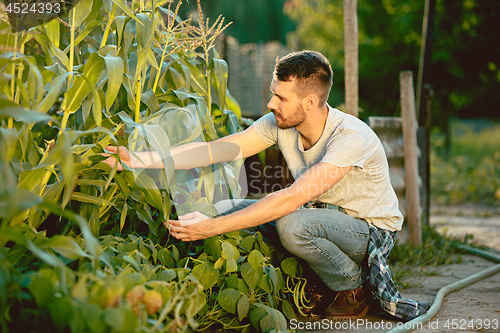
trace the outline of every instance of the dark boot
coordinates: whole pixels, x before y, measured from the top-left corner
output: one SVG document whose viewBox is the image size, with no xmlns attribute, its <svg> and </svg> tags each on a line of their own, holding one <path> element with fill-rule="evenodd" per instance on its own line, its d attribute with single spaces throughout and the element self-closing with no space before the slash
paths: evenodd
<svg viewBox="0 0 500 333">
<path fill-rule="evenodd" d="M 319 315 L 323 313 L 326 307 L 331 303 L 331 299 L 335 296 L 337 292 L 330 289 L 325 285 L 312 285 L 308 283 L 306 286 L 305 297 L 308 308 L 302 308 L 301 310 L 303 314 L 312 314 Z"/>
<path fill-rule="evenodd" d="M 333 302 L 324 310 L 325 317 L 329 319 L 344 320 L 361 318 L 365 315 L 368 310 L 369 306 L 367 297 L 364 290 L 360 288 L 356 288 L 358 289 L 338 292 Z"/>
</svg>

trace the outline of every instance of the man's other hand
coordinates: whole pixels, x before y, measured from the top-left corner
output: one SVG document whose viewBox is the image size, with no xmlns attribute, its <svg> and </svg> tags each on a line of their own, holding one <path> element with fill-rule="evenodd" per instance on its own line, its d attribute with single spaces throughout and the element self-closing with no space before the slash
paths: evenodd
<svg viewBox="0 0 500 333">
<path fill-rule="evenodd" d="M 126 148 L 122 146 L 118 147 L 112 146 L 107 146 L 105 149 L 112 153 L 116 153 L 119 152 L 119 155 L 121 163 L 119 163 L 118 167 L 117 168 L 118 171 L 123 171 L 123 168 L 121 164 L 122 163 L 125 163 L 128 167 L 133 169 L 133 159 L 134 159 Z M 104 161 L 106 163 L 112 167 L 113 168 L 117 162 L 116 158 L 106 153 L 102 153 L 101 155 L 105 157 L 110 157 Z"/>
<path fill-rule="evenodd" d="M 192 212 L 179 217 L 179 220 L 169 220 L 169 224 L 170 232 L 172 236 L 183 241 L 191 241 L 208 238 L 217 234 L 214 229 L 213 221 L 214 220 L 210 218 L 199 212 Z M 167 226 L 166 221 L 164 226 Z"/>
</svg>

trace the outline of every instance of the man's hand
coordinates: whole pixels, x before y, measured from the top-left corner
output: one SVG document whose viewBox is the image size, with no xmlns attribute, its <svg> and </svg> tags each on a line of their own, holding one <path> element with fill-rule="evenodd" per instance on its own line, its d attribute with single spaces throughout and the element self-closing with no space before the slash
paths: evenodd
<svg viewBox="0 0 500 333">
<path fill-rule="evenodd" d="M 119 164 L 117 168 L 118 171 L 123 171 L 123 168 L 121 164 L 122 163 L 125 163 L 128 167 L 133 168 L 134 166 L 133 160 L 135 160 L 135 158 L 131 156 L 130 152 L 124 147 L 107 146 L 106 149 L 107 150 L 113 153 L 115 153 L 119 152 L 120 159 L 121 163 Z M 101 156 L 110 157 L 104 161 L 106 163 L 112 167 L 113 168 L 117 162 L 116 158 L 108 154 L 104 153 Z"/>
<path fill-rule="evenodd" d="M 189 213 L 182 216 L 179 216 L 179 220 L 169 220 L 170 232 L 172 236 L 183 241 L 192 241 L 196 240 L 205 239 L 218 234 L 215 230 L 213 221 L 215 219 L 210 218 L 199 212 L 192 212 L 194 213 Z M 167 226 L 165 221 L 165 226 Z"/>
</svg>

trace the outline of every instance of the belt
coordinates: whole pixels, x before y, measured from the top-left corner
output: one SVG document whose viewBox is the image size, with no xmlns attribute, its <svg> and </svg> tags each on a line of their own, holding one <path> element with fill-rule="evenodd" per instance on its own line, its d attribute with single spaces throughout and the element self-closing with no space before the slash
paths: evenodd
<svg viewBox="0 0 500 333">
<path fill-rule="evenodd" d="M 304 208 L 313 208 L 311 209 L 322 208 L 336 210 L 337 210 L 345 214 L 345 212 L 344 208 L 336 205 L 327 203 L 319 202 L 308 202 L 303 205 Z"/>
</svg>

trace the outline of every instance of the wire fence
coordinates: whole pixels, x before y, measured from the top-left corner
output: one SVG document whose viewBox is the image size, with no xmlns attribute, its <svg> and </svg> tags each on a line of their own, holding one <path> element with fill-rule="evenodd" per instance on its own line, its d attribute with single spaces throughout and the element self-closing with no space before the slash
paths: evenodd
<svg viewBox="0 0 500 333">
<path fill-rule="evenodd" d="M 242 111 L 242 116 L 249 118 L 256 119 L 263 115 L 267 109 L 267 104 L 271 95 L 269 88 L 272 79 L 274 67 L 277 58 L 287 55 L 291 50 L 278 42 L 239 44 L 238 40 L 230 36 L 224 35 L 218 38 L 216 47 L 221 57 L 225 59 L 228 64 L 229 73 L 228 76 L 228 87 L 230 92 L 239 103 Z"/>
</svg>

